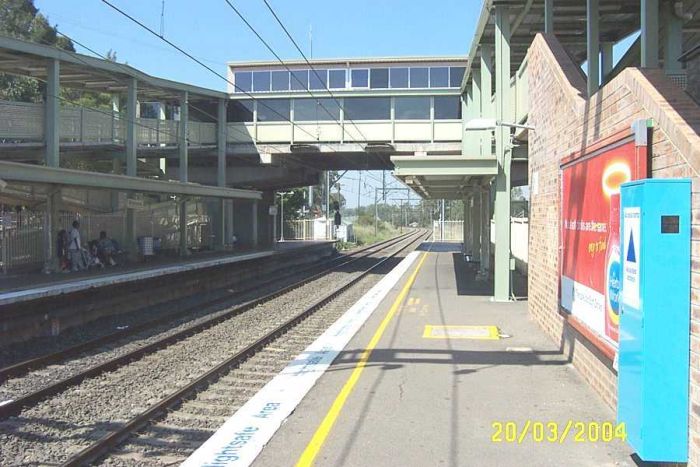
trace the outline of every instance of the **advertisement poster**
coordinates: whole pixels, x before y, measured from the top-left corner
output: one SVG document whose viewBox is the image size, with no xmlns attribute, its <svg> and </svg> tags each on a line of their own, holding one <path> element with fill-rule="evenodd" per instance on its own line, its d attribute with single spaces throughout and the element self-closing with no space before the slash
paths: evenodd
<svg viewBox="0 0 700 467">
<path fill-rule="evenodd" d="M 625 142 L 612 144 L 583 155 L 562 165 L 561 246 L 561 307 L 609 343 L 615 346 L 618 340 L 618 331 L 622 274 L 620 238 L 620 185 L 631 180 L 646 177 L 646 147 L 638 147 L 632 137 Z"/>
</svg>

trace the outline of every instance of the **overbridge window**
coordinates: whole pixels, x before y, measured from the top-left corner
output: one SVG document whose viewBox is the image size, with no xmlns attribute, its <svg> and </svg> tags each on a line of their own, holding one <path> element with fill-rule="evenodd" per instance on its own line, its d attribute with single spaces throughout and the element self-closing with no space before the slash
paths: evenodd
<svg viewBox="0 0 700 467">
<path fill-rule="evenodd" d="M 462 86 L 461 85 L 465 71 L 466 67 L 450 67 L 450 87 L 458 88 Z"/>
<path fill-rule="evenodd" d="M 289 72 L 285 71 L 273 71 L 271 74 L 272 87 L 272 91 L 289 91 L 290 87 L 290 79 Z"/>
<path fill-rule="evenodd" d="M 257 118 L 259 122 L 271 122 L 286 121 L 290 119 L 290 99 L 266 99 L 264 100 L 258 100 L 257 111 Z"/>
<path fill-rule="evenodd" d="M 318 69 L 314 70 L 309 70 L 309 79 L 310 85 L 309 89 L 314 90 L 321 90 L 326 89 L 327 83 L 327 70 L 323 69 Z"/>
<path fill-rule="evenodd" d="M 253 91 L 258 92 L 270 92 L 270 84 L 271 79 L 269 71 L 257 71 L 253 73 Z"/>
<path fill-rule="evenodd" d="M 416 68 L 410 68 L 410 88 L 428 88 L 429 72 L 427 67 L 420 67 Z"/>
<path fill-rule="evenodd" d="M 389 68 L 374 68 L 370 70 L 370 88 L 375 89 L 385 89 L 389 87 Z"/>
<path fill-rule="evenodd" d="M 391 99 L 387 97 L 353 97 L 351 98 L 345 98 L 344 102 L 345 118 L 353 120 L 389 120 L 391 116 Z"/>
<path fill-rule="evenodd" d="M 390 88 L 408 88 L 408 68 L 391 68 L 390 73 Z"/>
<path fill-rule="evenodd" d="M 321 99 L 310 99 L 294 99 L 294 121 L 339 121 L 340 117 L 340 108 L 333 98 Z"/>
<path fill-rule="evenodd" d="M 346 86 L 346 70 L 329 70 L 329 85 L 330 89 L 344 89 Z"/>
<path fill-rule="evenodd" d="M 436 120 L 453 119 L 461 119 L 461 104 L 459 96 L 434 96 L 434 117 Z"/>
<path fill-rule="evenodd" d="M 294 70 L 291 74 L 290 81 L 290 85 L 292 90 L 299 90 L 303 91 L 308 89 L 308 70 Z"/>
<path fill-rule="evenodd" d="M 351 87 L 356 88 L 368 88 L 368 83 L 369 75 L 368 69 L 352 69 L 351 72 Z"/>
<path fill-rule="evenodd" d="M 431 67 L 430 70 L 430 88 L 441 88 L 448 87 L 449 81 L 448 77 L 449 67 Z"/>
<path fill-rule="evenodd" d="M 253 114 L 254 102 L 251 100 L 230 100 L 227 106 L 227 121 L 232 122 L 253 122 L 254 112 Z"/>
<path fill-rule="evenodd" d="M 422 97 L 395 97 L 395 120 L 430 120 L 430 97 Z"/>
<path fill-rule="evenodd" d="M 234 76 L 234 80 L 236 92 L 248 92 L 252 91 L 252 72 L 249 71 L 245 72 L 235 72 Z"/>
</svg>

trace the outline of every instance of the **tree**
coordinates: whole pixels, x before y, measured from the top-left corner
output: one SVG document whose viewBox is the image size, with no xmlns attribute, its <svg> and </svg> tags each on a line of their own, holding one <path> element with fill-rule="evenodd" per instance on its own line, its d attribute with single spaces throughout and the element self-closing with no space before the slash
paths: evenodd
<svg viewBox="0 0 700 467">
<path fill-rule="evenodd" d="M 16 38 L 53 46 L 74 52 L 72 41 L 59 35 L 55 27 L 51 26 L 48 20 L 34 5 L 33 0 L 0 0 L 0 34 Z M 28 102 L 40 102 L 43 98 L 43 87 L 37 80 L 22 76 L 16 76 L 0 73 L 0 99 Z"/>
</svg>

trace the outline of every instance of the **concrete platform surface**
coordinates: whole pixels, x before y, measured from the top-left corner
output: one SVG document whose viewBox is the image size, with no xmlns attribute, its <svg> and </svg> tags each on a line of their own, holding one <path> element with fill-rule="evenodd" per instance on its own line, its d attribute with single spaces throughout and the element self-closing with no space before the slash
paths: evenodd
<svg viewBox="0 0 700 467">
<path fill-rule="evenodd" d="M 475 281 L 474 273 L 463 261 L 456 245 L 425 244 L 426 258 L 408 271 L 275 435 L 255 461 L 255 466 L 285 466 L 312 459 L 317 466 L 501 466 L 596 466 L 633 465 L 630 448 L 621 440 L 591 442 L 587 431 L 579 442 L 574 441 L 576 422 L 589 423 L 614 422 L 614 415 L 583 381 L 554 344 L 527 315 L 527 302 L 495 303 L 489 300 L 491 285 Z M 416 267 L 420 268 L 414 284 L 377 342 L 355 384 L 348 393 L 348 380 L 365 350 Z M 496 326 L 503 337 L 495 339 L 465 339 L 465 333 L 479 334 L 481 330 L 455 330 L 452 339 L 424 337 L 426 326 L 478 325 Z M 545 428 L 544 439 L 536 443 L 530 430 L 521 441 L 507 442 L 507 433 L 501 433 L 499 443 L 496 423 L 516 422 L 518 438 L 527 423 L 543 422 Z M 344 387 L 347 397 L 336 417 L 327 414 Z M 557 441 L 548 441 L 547 423 L 557 423 Z M 570 420 L 572 424 L 570 434 L 562 436 Z M 433 335 L 440 336 L 441 328 L 432 328 Z"/>
<path fill-rule="evenodd" d="M 47 274 L 38 273 L 26 274 L 9 277 L 0 275 L 0 305 L 22 302 L 99 287 L 140 280 L 171 274 L 258 259 L 295 249 L 333 242 L 319 241 L 289 241 L 278 245 L 273 249 L 246 250 L 231 252 L 220 252 L 212 251 L 196 253 L 187 258 L 167 257 L 154 258 L 144 263 L 136 263 L 78 272 Z"/>
</svg>

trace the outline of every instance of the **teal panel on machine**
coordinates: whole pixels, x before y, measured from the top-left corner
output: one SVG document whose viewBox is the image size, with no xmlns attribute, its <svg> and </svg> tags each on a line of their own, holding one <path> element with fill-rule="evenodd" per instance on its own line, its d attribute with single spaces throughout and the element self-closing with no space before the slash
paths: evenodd
<svg viewBox="0 0 700 467">
<path fill-rule="evenodd" d="M 691 181 L 686 179 L 648 179 L 623 184 L 621 190 L 620 233 L 622 269 L 621 306 L 618 364 L 618 421 L 625 423 L 629 442 L 643 461 L 686 462 L 688 438 L 689 330 L 690 325 Z"/>
</svg>

